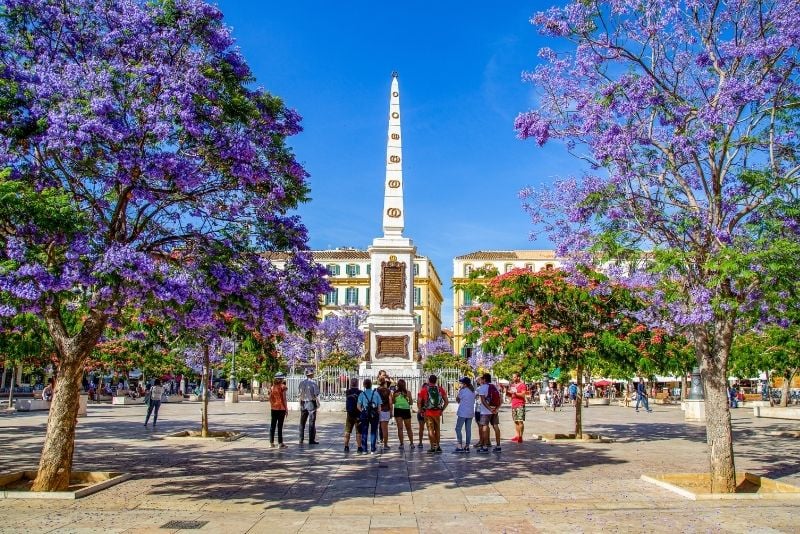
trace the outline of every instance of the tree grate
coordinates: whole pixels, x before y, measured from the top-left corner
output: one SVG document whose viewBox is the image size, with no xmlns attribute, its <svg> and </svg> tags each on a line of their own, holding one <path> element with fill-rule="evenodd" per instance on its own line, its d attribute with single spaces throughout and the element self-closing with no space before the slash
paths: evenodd
<svg viewBox="0 0 800 534">
<path fill-rule="evenodd" d="M 206 525 L 210 521 L 183 520 L 172 520 L 165 524 L 159 528 L 166 529 L 199 529 Z"/>
</svg>

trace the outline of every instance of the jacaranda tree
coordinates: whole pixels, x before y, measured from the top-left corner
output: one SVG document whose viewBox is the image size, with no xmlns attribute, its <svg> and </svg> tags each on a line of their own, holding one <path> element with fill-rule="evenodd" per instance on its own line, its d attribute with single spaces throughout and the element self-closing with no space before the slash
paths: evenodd
<svg viewBox="0 0 800 534">
<path fill-rule="evenodd" d="M 310 329 L 304 332 L 287 333 L 278 345 L 280 354 L 284 357 L 290 367 L 306 364 L 317 366 L 334 355 L 338 358 L 360 361 L 364 351 L 364 333 L 360 330 L 359 326 L 367 316 L 367 312 L 359 308 L 344 309 L 343 315 L 330 315 Z"/>
<path fill-rule="evenodd" d="M 542 191 L 528 190 L 521 193 L 535 224 L 551 234 L 561 256 L 627 259 L 636 266 L 638 250 L 648 250 L 650 282 L 661 285 L 663 299 L 654 301 L 652 321 L 683 330 L 695 347 L 705 387 L 708 442 L 712 492 L 734 492 L 735 472 L 729 409 L 726 395 L 728 356 L 740 313 L 761 306 L 760 289 L 774 277 L 770 263 L 758 261 L 758 255 L 780 244 L 760 239 L 765 220 L 776 217 L 796 237 L 800 221 L 779 207 L 795 204 L 799 173 L 797 148 L 799 47 L 798 5 L 795 0 L 746 1 L 682 0 L 583 0 L 537 14 L 531 20 L 541 33 L 560 43 L 540 50 L 541 65 L 524 76 L 539 89 L 537 108 L 521 114 L 515 122 L 520 138 L 533 138 L 540 146 L 554 139 L 588 165 L 584 176 L 564 179 Z M 777 314 L 763 309 L 764 321 L 778 321 Z"/>
<path fill-rule="evenodd" d="M 6 316 L 33 311 L 43 317 L 58 355 L 58 378 L 34 491 L 60 490 L 67 486 L 72 463 L 79 386 L 84 364 L 107 325 L 117 322 L 123 309 L 139 309 L 141 322 L 153 315 L 191 332 L 224 332 L 226 321 L 235 320 L 266 337 L 281 329 L 312 326 L 325 281 L 306 250 L 307 231 L 290 211 L 307 198 L 306 173 L 285 143 L 285 138 L 300 131 L 299 115 L 266 91 L 251 87 L 253 78 L 217 8 L 198 0 L 0 0 L 0 183 L 6 208 L 0 211 L 0 311 Z M 289 252 L 286 268 L 276 269 L 264 256 L 275 250 Z M 81 314 L 68 325 L 64 315 L 76 310 Z"/>
<path fill-rule="evenodd" d="M 514 269 L 499 276 L 495 271 L 476 270 L 471 275 L 471 281 L 465 287 L 479 302 L 465 315 L 473 322 L 473 329 L 467 336 L 468 342 L 480 344 L 487 351 L 504 354 L 518 365 L 517 371 L 524 375 L 541 377 L 544 371 L 555 368 L 576 369 L 579 400 L 576 404 L 575 433 L 582 438 L 582 414 L 580 398 L 583 391 L 583 377 L 585 368 L 622 367 L 636 369 L 641 358 L 659 351 L 664 345 L 664 333 L 657 329 L 652 331 L 626 314 L 638 310 L 642 303 L 631 290 L 619 284 L 609 283 L 606 276 L 596 272 L 569 273 L 561 270 L 547 270 L 534 272 L 529 269 Z"/>
</svg>

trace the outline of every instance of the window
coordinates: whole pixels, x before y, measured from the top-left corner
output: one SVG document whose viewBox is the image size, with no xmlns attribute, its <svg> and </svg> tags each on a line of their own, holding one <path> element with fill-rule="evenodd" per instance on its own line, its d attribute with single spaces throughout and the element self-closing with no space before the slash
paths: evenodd
<svg viewBox="0 0 800 534">
<path fill-rule="evenodd" d="M 422 320 L 420 315 L 416 314 L 414 318 L 415 322 L 416 325 L 421 326 L 421 324 Z"/>
<path fill-rule="evenodd" d="M 546 271 L 550 271 L 553 270 L 554 267 L 553 264 L 549 263 L 545 265 L 545 269 Z"/>
<path fill-rule="evenodd" d="M 471 330 L 472 328 L 472 324 L 470 320 L 469 319 L 465 319 L 463 324 L 464 328 L 464 331 L 467 332 Z"/>
<path fill-rule="evenodd" d="M 353 277 L 359 275 L 360 273 L 360 266 L 356 264 L 348 264 L 346 267 L 346 272 L 347 276 Z"/>
<path fill-rule="evenodd" d="M 419 265 L 415 263 L 413 267 L 413 275 L 415 276 L 419 276 Z"/>
<path fill-rule="evenodd" d="M 366 267 L 366 274 L 369 275 L 371 274 L 371 264 L 367 264 Z"/>
<path fill-rule="evenodd" d="M 513 264 L 509 263 L 506 263 L 504 267 L 504 272 L 506 272 L 506 273 L 512 270 L 513 268 Z"/>
<path fill-rule="evenodd" d="M 526 263 L 525 266 L 526 269 L 533 271 L 534 269 L 534 265 L 531 263 Z"/>
<path fill-rule="evenodd" d="M 370 289 L 368 286 L 365 291 L 366 293 L 365 297 L 366 301 L 366 306 L 370 307 L 370 295 L 371 297 Z"/>
<path fill-rule="evenodd" d="M 335 264 L 329 264 L 325 266 L 327 270 L 329 275 L 334 276 L 338 276 L 340 273 L 340 269 L 339 265 Z"/>
<path fill-rule="evenodd" d="M 472 295 L 467 291 L 463 291 L 463 305 L 468 306 L 472 304 Z"/>
<path fill-rule="evenodd" d="M 338 303 L 338 288 L 334 288 L 326 295 L 325 300 L 325 304 L 328 305 L 337 305 Z"/>
<path fill-rule="evenodd" d="M 415 286 L 414 291 L 414 302 L 416 306 L 420 306 L 421 304 L 421 288 Z"/>
<path fill-rule="evenodd" d="M 345 305 L 358 305 L 358 288 L 352 287 L 347 287 L 345 293 Z"/>
<path fill-rule="evenodd" d="M 473 266 L 470 264 L 465 264 L 464 267 L 464 276 L 468 276 L 472 273 L 473 269 Z"/>
</svg>

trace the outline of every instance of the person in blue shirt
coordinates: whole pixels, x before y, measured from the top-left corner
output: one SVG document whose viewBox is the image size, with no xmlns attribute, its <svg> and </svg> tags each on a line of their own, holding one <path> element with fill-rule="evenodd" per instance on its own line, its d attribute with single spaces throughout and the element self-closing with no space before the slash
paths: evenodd
<svg viewBox="0 0 800 534">
<path fill-rule="evenodd" d="M 366 378 L 363 383 L 364 390 L 359 395 L 357 404 L 359 412 L 359 427 L 361 438 L 361 446 L 358 451 L 360 453 L 367 453 L 367 439 L 368 433 L 370 438 L 370 450 L 372 454 L 376 453 L 377 436 L 378 432 L 381 397 L 377 391 L 372 389 L 372 379 Z"/>
<path fill-rule="evenodd" d="M 578 390 L 577 385 L 573 382 L 574 383 L 570 383 L 568 390 L 569 397 L 571 404 L 575 404 L 577 398 L 577 394 Z"/>
</svg>

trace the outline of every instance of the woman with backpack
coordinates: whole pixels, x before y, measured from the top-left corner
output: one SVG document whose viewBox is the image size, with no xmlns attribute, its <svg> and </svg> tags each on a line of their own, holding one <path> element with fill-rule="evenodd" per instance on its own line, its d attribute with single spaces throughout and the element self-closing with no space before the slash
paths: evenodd
<svg viewBox="0 0 800 534">
<path fill-rule="evenodd" d="M 372 379 L 366 378 L 363 383 L 364 390 L 360 394 L 358 398 L 359 420 L 359 429 L 361 436 L 361 445 L 358 450 L 359 453 L 376 453 L 377 434 L 379 423 L 379 415 L 381 398 L 377 391 L 372 389 Z M 368 434 L 370 439 L 370 450 L 367 449 L 367 442 Z"/>
<path fill-rule="evenodd" d="M 413 402 L 410 392 L 408 392 L 405 380 L 399 379 L 397 383 L 396 390 L 392 396 L 392 400 L 394 408 L 394 415 L 396 422 L 398 432 L 399 444 L 399 449 L 404 449 L 403 432 L 404 426 L 406 431 L 411 449 L 414 445 L 414 441 L 411 420 L 411 406 Z"/>
</svg>

